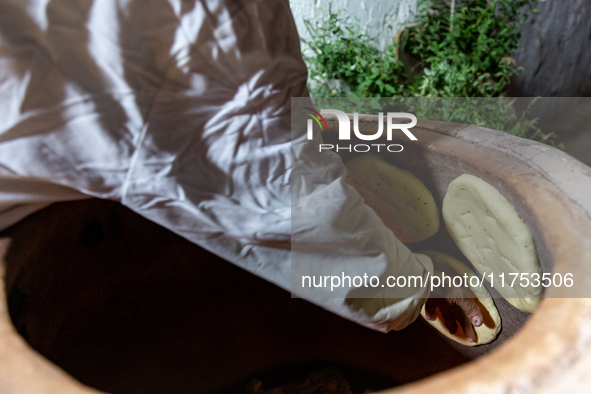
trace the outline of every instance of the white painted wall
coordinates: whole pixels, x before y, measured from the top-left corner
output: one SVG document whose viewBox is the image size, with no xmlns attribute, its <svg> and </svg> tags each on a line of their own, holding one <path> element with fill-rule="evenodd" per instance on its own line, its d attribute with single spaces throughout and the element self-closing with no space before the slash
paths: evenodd
<svg viewBox="0 0 591 394">
<path fill-rule="evenodd" d="M 359 18 L 361 27 L 366 27 L 369 35 L 377 38 L 378 47 L 382 49 L 386 46 L 391 44 L 396 34 L 405 24 L 411 21 L 416 10 L 417 0 L 289 0 L 290 4 L 300 36 L 310 38 L 302 20 L 307 19 L 314 21 L 320 21 L 328 12 L 329 3 L 331 3 L 333 11 L 345 9 L 344 15 Z"/>
</svg>

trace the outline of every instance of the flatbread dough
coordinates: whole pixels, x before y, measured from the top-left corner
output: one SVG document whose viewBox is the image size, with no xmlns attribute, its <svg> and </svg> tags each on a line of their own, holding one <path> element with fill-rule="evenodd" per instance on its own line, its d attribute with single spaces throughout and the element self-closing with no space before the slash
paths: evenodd
<svg viewBox="0 0 591 394">
<path fill-rule="evenodd" d="M 346 162 L 348 174 L 345 181 L 354 187 L 363 198 L 365 203 L 373 209 L 387 227 L 391 229 L 398 239 L 405 243 L 423 241 L 436 233 L 440 227 L 439 212 L 432 194 L 422 182 L 409 171 L 398 168 L 382 159 L 380 155 L 362 154 Z"/>
<path fill-rule="evenodd" d="M 468 346 L 476 346 L 492 342 L 497 336 L 501 328 L 501 318 L 492 298 L 486 287 L 482 286 L 468 286 L 478 298 L 476 301 L 479 305 L 483 315 L 483 324 L 479 327 L 475 327 L 477 338 L 476 342 L 470 343 L 459 324 L 456 334 L 451 334 L 445 325 L 443 318 L 438 309 L 436 320 L 432 321 L 426 319 L 425 310 L 425 306 L 421 309 L 421 314 L 426 321 L 447 337 L 461 344 Z M 419 251 L 418 253 L 427 255 L 432 259 L 435 266 L 443 269 L 446 276 L 451 276 L 467 274 L 469 284 L 471 279 L 474 275 L 480 284 L 480 278 L 468 267 L 460 261 L 450 256 L 440 252 L 432 251 Z M 441 272 L 436 270 L 434 275 L 440 276 Z M 473 279 L 474 285 L 477 280 Z"/>
<path fill-rule="evenodd" d="M 541 279 L 542 270 L 538 261 L 532 234 L 515 209 L 497 189 L 483 180 L 475 176 L 464 174 L 450 182 L 443 204 L 442 211 L 445 224 L 450 234 L 461 251 L 481 274 L 490 282 L 490 274 L 494 272 L 493 287 L 516 308 L 530 313 L 534 311 L 542 294 L 542 286 L 534 287 L 535 278 Z M 521 283 L 528 284 L 521 277 L 522 272 L 530 285 L 522 287 Z M 518 273 L 518 277 L 511 286 L 515 276 L 510 273 Z"/>
</svg>

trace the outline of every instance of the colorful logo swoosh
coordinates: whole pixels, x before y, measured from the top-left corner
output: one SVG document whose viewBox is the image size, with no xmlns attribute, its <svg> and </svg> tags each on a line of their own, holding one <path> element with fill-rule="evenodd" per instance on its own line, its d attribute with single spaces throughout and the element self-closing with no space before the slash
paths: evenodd
<svg viewBox="0 0 591 394">
<path fill-rule="evenodd" d="M 301 112 L 308 115 L 312 117 L 318 124 L 321 130 L 323 130 L 323 126 L 320 122 L 320 118 L 324 124 L 325 128 L 325 130 L 328 130 L 327 124 L 325 120 L 321 114 L 313 109 L 308 107 L 301 107 L 307 110 L 311 111 L 314 113 L 306 112 Z"/>
</svg>

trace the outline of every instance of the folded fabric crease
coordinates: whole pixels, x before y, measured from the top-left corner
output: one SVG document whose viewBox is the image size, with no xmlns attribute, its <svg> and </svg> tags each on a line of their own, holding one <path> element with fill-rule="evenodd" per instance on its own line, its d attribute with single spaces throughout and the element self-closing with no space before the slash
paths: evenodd
<svg viewBox="0 0 591 394">
<path fill-rule="evenodd" d="M 362 201 L 354 189 L 343 183 L 344 165 L 336 155 L 318 155 L 304 138 L 304 131 L 291 132 L 291 97 L 307 97 L 307 70 L 300 51 L 299 39 L 287 0 L 265 1 L 256 0 L 170 1 L 114 0 L 75 2 L 67 0 L 0 1 L 0 230 L 53 202 L 94 197 L 119 201 L 139 214 L 238 265 L 288 290 L 292 289 L 292 258 L 301 252 L 309 262 L 315 262 L 326 275 L 352 266 L 352 272 L 371 272 L 376 275 L 409 273 L 424 276 L 433 269 L 428 257 L 412 254 Z M 386 289 L 368 298 L 329 294 L 326 289 L 307 299 L 331 311 L 378 330 L 401 329 L 416 318 L 428 290 L 418 289 L 394 301 Z M 304 250 L 289 248 L 295 244 L 306 246 Z"/>
</svg>

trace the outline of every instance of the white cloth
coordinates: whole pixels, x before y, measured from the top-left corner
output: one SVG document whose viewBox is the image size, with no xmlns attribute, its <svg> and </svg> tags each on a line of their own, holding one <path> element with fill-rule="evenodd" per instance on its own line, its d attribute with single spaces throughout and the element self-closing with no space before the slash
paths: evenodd
<svg viewBox="0 0 591 394">
<path fill-rule="evenodd" d="M 429 259 L 415 256 L 388 231 L 352 188 L 343 184 L 344 166 L 335 155 L 320 156 L 302 139 L 296 141 L 292 151 L 290 127 L 290 97 L 305 97 L 307 72 L 301 56 L 299 40 L 287 0 L 211 0 L 207 1 L 147 0 L 0 0 L 0 230 L 52 202 L 95 197 L 119 201 L 130 209 L 238 265 L 286 289 L 291 287 L 290 243 L 292 231 L 307 245 L 307 258 L 322 260 L 325 272 L 340 272 L 342 264 L 353 264 L 380 275 L 410 273 L 425 276 L 432 268 Z M 414 320 L 428 290 L 419 290 L 411 297 L 385 302 L 385 292 L 369 300 L 346 303 L 344 297 L 316 299 L 312 301 L 340 315 L 379 330 L 400 329 Z M 292 169 L 302 176 L 291 182 Z"/>
</svg>

